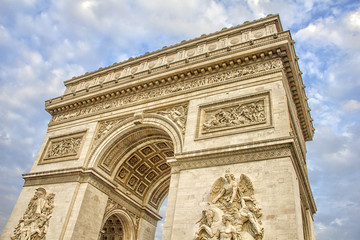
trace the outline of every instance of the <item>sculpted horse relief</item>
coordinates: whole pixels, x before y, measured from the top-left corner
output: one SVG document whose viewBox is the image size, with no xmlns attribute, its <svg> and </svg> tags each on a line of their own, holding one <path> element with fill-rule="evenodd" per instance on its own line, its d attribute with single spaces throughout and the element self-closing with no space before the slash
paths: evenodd
<svg viewBox="0 0 360 240">
<path fill-rule="evenodd" d="M 194 240 L 261 240 L 264 234 L 264 230 L 262 226 L 260 218 L 262 214 L 259 206 L 254 197 L 254 189 L 251 180 L 245 175 L 243 173 L 238 181 L 228 169 L 223 177 L 218 178 L 213 185 L 210 194 L 208 207 L 202 211 L 202 217 L 197 223 L 199 227 L 196 233 Z"/>
</svg>

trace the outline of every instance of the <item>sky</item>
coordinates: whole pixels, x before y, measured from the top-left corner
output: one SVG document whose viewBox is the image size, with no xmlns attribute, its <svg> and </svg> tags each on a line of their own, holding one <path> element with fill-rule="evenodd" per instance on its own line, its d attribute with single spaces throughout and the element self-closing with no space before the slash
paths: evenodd
<svg viewBox="0 0 360 240">
<path fill-rule="evenodd" d="M 0 0 L 0 233 L 5 226 L 24 183 L 21 174 L 29 172 L 45 136 L 50 116 L 44 109 L 44 101 L 62 95 L 64 91 L 63 81 L 127 59 L 209 33 L 264 17 L 270 14 L 279 14 L 284 30 L 290 30 L 295 43 L 295 50 L 300 59 L 299 63 L 316 131 L 313 141 L 307 142 L 307 161 L 310 181 L 318 211 L 314 216 L 316 240 L 356 240 L 360 234 L 360 140 L 360 65 L 360 1 L 305 0 L 301 1 L 281 0 L 91 0 Z M 161 228 L 156 233 L 156 240 L 160 240 Z"/>
</svg>

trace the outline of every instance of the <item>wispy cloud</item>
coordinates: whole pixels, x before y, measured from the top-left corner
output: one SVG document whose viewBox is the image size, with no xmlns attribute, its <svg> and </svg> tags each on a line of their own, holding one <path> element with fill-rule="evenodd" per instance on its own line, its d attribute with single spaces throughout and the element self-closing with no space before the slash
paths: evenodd
<svg viewBox="0 0 360 240">
<path fill-rule="evenodd" d="M 0 177 L 0 232 L 4 227 L 23 184 L 21 174 L 29 171 L 45 135 L 50 116 L 44 110 L 44 101 L 60 95 L 64 90 L 63 81 L 75 76 L 151 51 L 188 39 L 262 17 L 272 13 L 279 13 L 285 30 L 290 29 L 296 42 L 295 47 L 300 58 L 300 63 L 316 130 L 314 141 L 308 143 L 308 168 L 311 182 L 319 211 L 315 216 L 315 224 L 317 239 L 357 239 L 360 233 L 356 223 L 360 221 L 359 201 L 360 193 L 358 185 L 360 178 L 359 170 L 360 98 L 360 55 L 360 4 L 353 1 L 311 0 L 302 1 L 280 0 L 192 0 L 174 1 L 156 0 L 152 1 L 138 0 L 129 1 L 69 0 L 56 1 L 38 0 L 25 0 L 21 1 L 0 1 L 0 118 L 0 150 L 1 154 Z M 156 237 L 160 237 L 159 230 Z"/>
</svg>

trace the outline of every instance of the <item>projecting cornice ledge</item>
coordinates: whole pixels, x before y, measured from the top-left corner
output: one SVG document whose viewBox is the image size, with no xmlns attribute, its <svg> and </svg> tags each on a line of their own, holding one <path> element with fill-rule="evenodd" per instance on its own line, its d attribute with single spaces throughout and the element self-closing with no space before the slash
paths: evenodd
<svg viewBox="0 0 360 240">
<path fill-rule="evenodd" d="M 125 107 L 135 103 L 140 104 L 151 99 L 155 100 L 202 89 L 228 83 L 271 73 L 275 71 L 284 71 L 287 78 L 293 101 L 295 104 L 305 140 L 311 140 L 314 131 L 301 76 L 290 33 L 287 31 L 283 32 L 279 18 L 276 14 L 249 24 L 245 24 L 192 40 L 142 56 L 138 58 L 73 79 L 66 82 L 67 88 L 66 92 L 63 96 L 46 101 L 46 109 L 53 117 L 50 126 L 105 112 L 111 111 Z M 222 77 L 221 74 L 231 76 L 231 79 Z"/>
</svg>

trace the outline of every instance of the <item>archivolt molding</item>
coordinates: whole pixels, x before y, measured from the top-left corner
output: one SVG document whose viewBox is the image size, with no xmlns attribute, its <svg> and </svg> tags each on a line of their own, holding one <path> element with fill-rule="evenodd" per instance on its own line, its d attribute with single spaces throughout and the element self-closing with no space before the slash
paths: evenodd
<svg viewBox="0 0 360 240">
<path fill-rule="evenodd" d="M 89 156 L 89 161 L 88 166 L 91 167 L 95 166 L 97 161 L 105 154 L 119 139 L 124 139 L 128 134 L 133 132 L 141 128 L 155 128 L 159 129 L 168 135 L 166 137 L 164 134 L 163 138 L 168 138 L 172 141 L 174 148 L 174 152 L 177 153 L 182 152 L 183 138 L 182 131 L 172 120 L 167 117 L 152 113 L 141 113 L 139 114 L 135 114 L 134 117 L 128 118 L 122 121 L 120 119 L 117 123 L 113 124 L 109 131 L 98 139 L 92 148 L 92 150 Z"/>
<path fill-rule="evenodd" d="M 148 197 L 145 201 L 150 205 L 155 208 L 155 209 L 160 210 L 161 204 L 167 194 L 168 194 L 170 185 L 170 174 L 164 178 L 160 181 L 152 188 L 152 191 L 149 195 L 148 193 Z"/>
<path fill-rule="evenodd" d="M 137 234 L 139 226 L 140 216 L 125 207 L 120 204 L 109 198 L 108 201 L 105 212 L 102 227 L 106 222 L 107 220 L 110 216 L 115 215 L 120 219 L 123 226 L 124 232 L 124 239 L 134 240 L 137 239 Z"/>
</svg>

